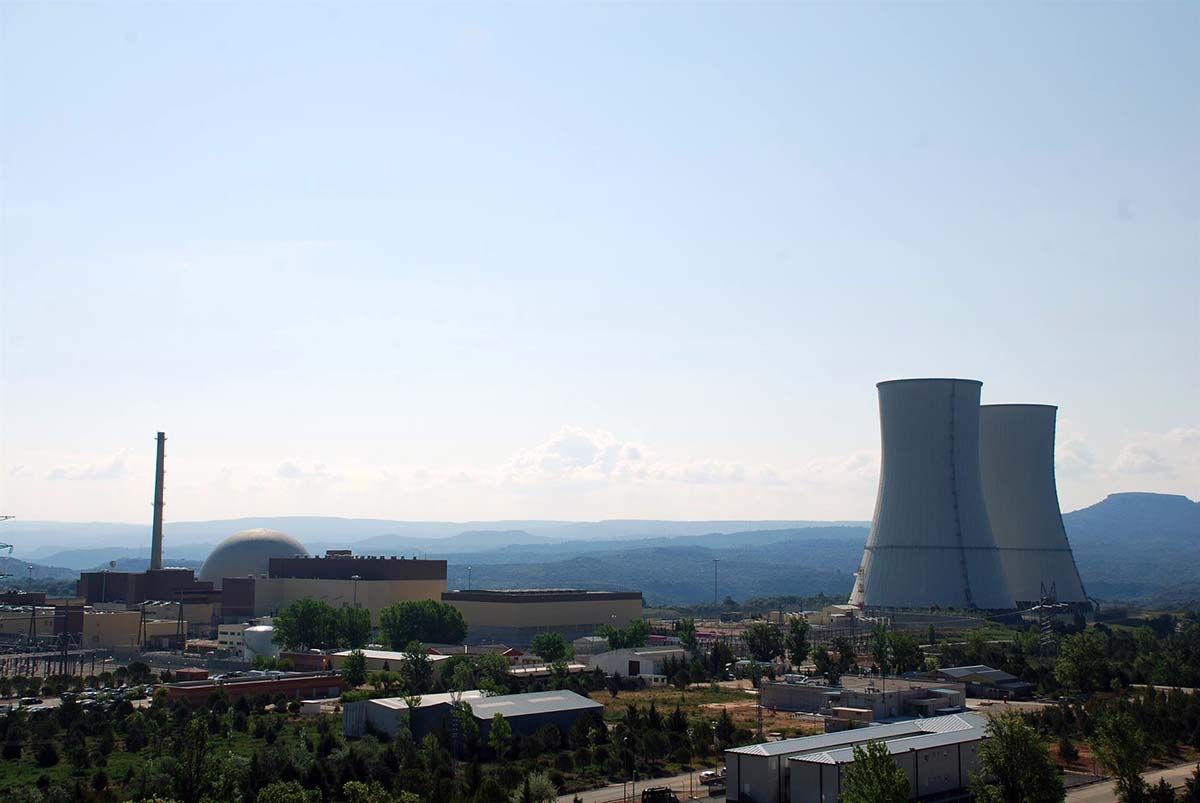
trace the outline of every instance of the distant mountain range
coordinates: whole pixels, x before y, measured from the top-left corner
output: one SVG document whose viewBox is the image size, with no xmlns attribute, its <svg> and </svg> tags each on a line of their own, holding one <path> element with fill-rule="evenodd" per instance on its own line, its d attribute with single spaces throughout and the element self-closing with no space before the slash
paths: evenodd
<svg viewBox="0 0 1200 803">
<path fill-rule="evenodd" d="M 712 600 L 713 560 L 717 560 L 718 596 L 841 595 L 848 593 L 868 532 L 869 522 L 769 521 L 697 521 L 616 520 L 599 522 L 517 521 L 454 523 L 308 517 L 274 517 L 171 524 L 166 530 L 167 564 L 197 567 L 220 538 L 251 526 L 279 529 L 298 538 L 315 554 L 327 548 L 350 548 L 361 554 L 404 554 L 447 559 L 450 588 L 568 587 L 642 590 L 650 604 L 678 604 Z M 1200 601 L 1200 505 L 1185 497 L 1147 493 L 1119 493 L 1063 517 L 1088 594 L 1103 600 L 1129 600 L 1149 605 Z M 21 577 L 32 557 L 56 578 L 73 576 L 73 571 L 101 568 L 114 559 L 121 570 L 141 570 L 148 564 L 148 527 L 116 524 L 63 524 L 9 521 L 3 532 L 10 543 L 42 544 L 10 560 L 8 572 Z"/>
<path fill-rule="evenodd" d="M 452 522 L 411 522 L 377 519 L 356 519 L 332 517 L 257 517 L 199 522 L 167 522 L 164 526 L 164 541 L 168 550 L 184 558 L 203 559 L 217 542 L 234 533 L 251 528 L 273 528 L 292 535 L 314 551 L 330 547 L 370 549 L 381 554 L 439 549 L 448 553 L 491 547 L 500 548 L 510 543 L 536 543 L 562 541 L 635 539 L 844 525 L 865 526 L 867 522 L 833 522 L 797 520 L 720 521 L 609 520 L 594 522 L 531 520 Z M 15 543 L 25 559 L 40 561 L 61 553 L 103 549 L 123 557 L 149 554 L 150 524 L 99 523 L 65 523 L 17 520 L 6 522 L 3 532 L 9 543 Z"/>
</svg>

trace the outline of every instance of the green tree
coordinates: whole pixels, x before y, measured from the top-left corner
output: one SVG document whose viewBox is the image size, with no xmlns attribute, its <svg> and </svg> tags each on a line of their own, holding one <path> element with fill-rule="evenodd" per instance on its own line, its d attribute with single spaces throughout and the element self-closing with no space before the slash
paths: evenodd
<svg viewBox="0 0 1200 803">
<path fill-rule="evenodd" d="M 812 658 L 818 673 L 824 676 L 832 683 L 836 683 L 841 676 L 850 670 L 856 663 L 856 655 L 852 644 L 844 637 L 836 637 L 828 648 L 819 644 L 812 648 Z"/>
<path fill-rule="evenodd" d="M 467 632 L 467 625 L 460 611 L 451 605 L 431 600 L 398 602 L 385 608 L 379 614 L 379 630 L 393 649 L 403 649 L 411 642 L 457 644 L 463 641 Z"/>
<path fill-rule="evenodd" d="M 366 683 L 366 664 L 364 652 L 356 648 L 345 658 L 340 669 L 342 676 L 352 688 L 356 688 Z"/>
<path fill-rule="evenodd" d="M 208 729 L 205 721 L 198 717 L 188 722 L 175 745 L 176 768 L 174 773 L 175 791 L 182 803 L 198 803 L 208 780 L 210 761 L 208 746 Z"/>
<path fill-rule="evenodd" d="M 512 729 L 510 725 L 501 713 L 497 712 L 493 717 L 488 735 L 488 744 L 495 753 L 498 759 L 502 761 L 506 759 L 512 739 Z"/>
<path fill-rule="evenodd" d="M 361 648 L 369 642 L 372 630 L 369 610 L 362 608 L 345 607 L 336 611 L 335 621 L 337 634 L 337 639 L 339 646 L 346 646 L 355 649 Z"/>
<path fill-rule="evenodd" d="M 925 663 L 925 655 L 916 638 L 908 633 L 895 631 L 889 633 L 888 637 L 890 649 L 891 665 L 894 672 L 901 673 L 916 671 L 923 668 Z"/>
<path fill-rule="evenodd" d="M 285 649 L 290 650 L 315 648 L 322 649 L 330 648 L 337 645 L 337 612 L 333 607 L 322 601 L 304 598 L 282 608 L 273 619 L 274 633 L 274 641 Z"/>
<path fill-rule="evenodd" d="M 1062 641 L 1060 656 L 1054 670 L 1055 678 L 1064 685 L 1081 691 L 1088 692 L 1107 687 L 1111 676 L 1108 657 L 1108 640 L 1104 634 L 1093 629 L 1066 638 Z"/>
<path fill-rule="evenodd" d="M 810 626 L 803 616 L 796 616 L 789 621 L 786 646 L 791 658 L 791 662 L 796 665 L 802 664 L 809 654 L 809 646 L 808 642 Z"/>
<path fill-rule="evenodd" d="M 675 621 L 674 629 L 682 645 L 690 651 L 694 651 L 697 646 L 697 640 L 695 624 L 694 620 L 690 618 L 680 619 Z"/>
<path fill-rule="evenodd" d="M 531 648 L 532 652 L 537 655 L 547 664 L 566 659 L 570 651 L 570 647 L 562 635 L 556 632 L 543 632 L 537 634 L 532 641 Z"/>
<path fill-rule="evenodd" d="M 1123 711 L 1111 709 L 1100 714 L 1096 719 L 1091 746 L 1098 761 L 1116 780 L 1118 799 L 1124 803 L 1136 803 L 1144 798 L 1147 792 L 1147 786 L 1141 775 L 1149 765 L 1150 752 L 1145 733 L 1135 719 Z"/>
<path fill-rule="evenodd" d="M 1200 765 L 1199 763 L 1189 778 L 1185 782 L 1185 787 L 1179 799 L 1184 803 L 1200 803 Z"/>
<path fill-rule="evenodd" d="M 1160 778 L 1159 783 L 1149 787 L 1147 795 L 1145 799 L 1150 803 L 1178 803 L 1179 798 L 1171 784 L 1164 779 Z"/>
<path fill-rule="evenodd" d="M 630 621 L 624 628 L 615 628 L 609 625 L 602 626 L 598 632 L 600 636 L 608 639 L 610 649 L 615 649 L 635 648 L 645 646 L 649 633 L 649 628 L 646 622 L 640 618 Z"/>
<path fill-rule="evenodd" d="M 986 731 L 988 738 L 981 743 L 978 753 L 981 770 L 972 781 L 972 791 L 980 803 L 1058 803 L 1066 798 L 1061 777 L 1037 731 L 1028 725 L 1020 713 L 1011 710 L 989 720 Z"/>
<path fill-rule="evenodd" d="M 410 694 L 423 694 L 428 692 L 432 686 L 433 676 L 432 661 L 419 642 L 414 641 L 408 643 L 405 649 L 405 657 L 401 665 L 400 672 L 402 684 Z"/>
<path fill-rule="evenodd" d="M 885 675 L 891 673 L 891 659 L 889 635 L 886 623 L 881 621 L 876 623 L 872 631 L 871 642 L 871 655 L 881 674 Z"/>
<path fill-rule="evenodd" d="M 744 631 L 743 638 L 752 658 L 756 661 L 764 662 L 771 661 L 783 654 L 784 650 L 784 642 L 782 634 L 776 626 L 769 623 L 760 621 L 752 624 Z"/>
<path fill-rule="evenodd" d="M 510 799 L 516 803 L 554 803 L 558 797 L 556 788 L 547 775 L 536 772 L 526 776 L 522 788 L 515 791 Z"/>
<path fill-rule="evenodd" d="M 405 803 L 406 799 L 403 795 L 408 793 L 401 793 L 402 797 L 397 798 L 391 794 L 378 782 L 368 784 L 358 781 L 349 781 L 342 786 L 342 794 L 347 803 Z M 418 798 L 414 795 L 411 799 L 415 802 Z"/>
<path fill-rule="evenodd" d="M 255 803 L 316 803 L 321 799 L 318 791 L 308 791 L 299 783 L 295 781 L 276 781 L 262 788 L 255 799 Z"/>
<path fill-rule="evenodd" d="M 910 787 L 906 774 L 895 762 L 885 744 L 879 740 L 853 747 L 853 761 L 845 770 L 839 803 L 908 803 Z"/>
</svg>

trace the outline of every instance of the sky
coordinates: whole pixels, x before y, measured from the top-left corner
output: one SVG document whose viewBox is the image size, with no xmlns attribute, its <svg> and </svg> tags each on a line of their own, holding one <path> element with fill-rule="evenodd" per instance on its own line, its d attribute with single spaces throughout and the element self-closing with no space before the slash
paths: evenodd
<svg viewBox="0 0 1200 803">
<path fill-rule="evenodd" d="M 548 3 L 542 4 L 2 3 L 0 16 L 0 512 L 24 519 L 139 522 L 150 519 L 155 431 L 167 431 L 167 519 L 186 520 L 258 515 L 330 515 L 461 521 L 498 518 L 869 519 L 880 465 L 876 381 L 918 375 L 980 378 L 984 401 L 1058 404 L 1057 478 L 1064 511 L 1131 489 L 1200 497 L 1200 4 L 958 4 Z"/>
</svg>

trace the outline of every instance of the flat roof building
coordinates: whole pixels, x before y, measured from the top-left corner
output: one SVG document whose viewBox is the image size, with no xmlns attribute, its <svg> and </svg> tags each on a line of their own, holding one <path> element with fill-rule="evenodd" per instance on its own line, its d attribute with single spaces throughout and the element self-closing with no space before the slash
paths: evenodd
<svg viewBox="0 0 1200 803">
<path fill-rule="evenodd" d="M 989 698 L 1022 699 L 1032 696 L 1034 689 L 1034 685 L 1010 673 L 984 665 L 965 666 L 941 668 L 927 673 L 928 677 L 948 680 L 956 683 L 965 684 L 966 692 L 970 697 Z"/>
<path fill-rule="evenodd" d="M 222 680 L 210 679 L 164 684 L 169 700 L 181 700 L 190 704 L 204 703 L 211 694 L 223 689 L 233 701 L 244 696 L 268 695 L 273 698 L 281 694 L 292 699 L 328 698 L 339 696 L 345 687 L 345 682 L 339 674 L 328 672 L 278 672 L 257 674 L 248 673 L 242 676 Z"/>
<path fill-rule="evenodd" d="M 846 767 L 853 762 L 853 747 L 875 741 L 883 742 L 896 762 L 904 771 L 910 782 L 910 798 L 925 799 L 936 795 L 951 798 L 954 793 L 968 789 L 971 774 L 979 769 L 978 748 L 985 736 L 987 719 L 977 714 L 962 713 L 873 726 L 730 749 L 725 752 L 727 775 L 726 800 L 761 803 L 838 803 Z"/>
<path fill-rule="evenodd" d="M 943 680 L 918 680 L 903 678 L 866 678 L 845 674 L 838 685 L 809 682 L 764 682 L 760 684 L 761 704 L 769 709 L 832 715 L 835 708 L 852 708 L 869 710 L 874 720 L 905 716 L 929 716 L 963 708 L 965 701 L 965 688 L 962 684 Z"/>
<path fill-rule="evenodd" d="M 400 601 L 438 600 L 446 589 L 447 564 L 446 560 L 424 560 L 395 557 L 355 556 L 344 550 L 331 550 L 323 556 L 298 555 L 268 558 L 266 575 L 231 575 L 223 578 L 221 584 L 223 591 L 222 618 L 226 621 L 273 614 L 299 599 L 308 598 L 323 601 L 336 608 L 355 606 L 368 610 L 375 625 L 382 609 Z"/>
<path fill-rule="evenodd" d="M 426 734 L 447 727 L 455 697 L 459 697 L 470 706 L 479 731 L 479 742 L 486 746 L 493 718 L 497 713 L 502 714 L 516 736 L 529 736 L 548 725 L 554 725 L 567 734 L 580 718 L 589 715 L 602 716 L 603 704 L 570 691 L 561 690 L 485 697 L 481 690 L 472 690 L 457 694 L 423 695 L 415 709 L 411 711 L 410 730 L 415 740 L 420 740 Z M 346 735 L 351 737 L 362 736 L 368 727 L 393 736 L 410 715 L 409 707 L 402 698 L 381 698 L 349 703 L 343 709 L 343 727 Z"/>
<path fill-rule="evenodd" d="M 468 639 L 473 642 L 501 642 L 520 647 L 527 647 L 536 635 L 543 632 L 557 632 L 569 641 L 595 633 L 602 626 L 622 627 L 642 616 L 642 598 L 640 592 L 623 592 L 568 589 L 513 589 L 509 590 L 493 590 L 451 591 L 441 594 L 441 601 L 452 605 L 462 613 L 468 625 Z"/>
</svg>

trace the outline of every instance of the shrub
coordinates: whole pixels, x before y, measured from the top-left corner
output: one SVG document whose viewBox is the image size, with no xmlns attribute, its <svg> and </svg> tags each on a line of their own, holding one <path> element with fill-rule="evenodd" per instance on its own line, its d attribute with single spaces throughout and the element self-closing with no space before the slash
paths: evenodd
<svg viewBox="0 0 1200 803">
<path fill-rule="evenodd" d="M 38 765 L 44 768 L 53 766 L 59 763 L 59 754 L 54 744 L 49 741 L 44 741 L 37 749 L 35 753 L 35 759 Z"/>
</svg>

